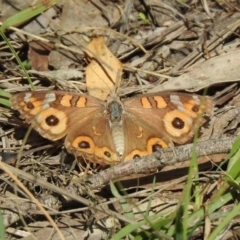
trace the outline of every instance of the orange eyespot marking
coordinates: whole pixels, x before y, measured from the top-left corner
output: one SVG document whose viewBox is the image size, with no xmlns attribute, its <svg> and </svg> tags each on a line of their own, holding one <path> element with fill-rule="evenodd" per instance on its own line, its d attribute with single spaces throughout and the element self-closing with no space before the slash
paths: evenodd
<svg viewBox="0 0 240 240">
<path fill-rule="evenodd" d="M 128 155 L 125 157 L 124 161 L 127 161 L 132 160 L 136 158 L 139 158 L 145 156 L 149 154 L 147 151 L 143 151 L 135 150 L 133 151 Z"/>
<path fill-rule="evenodd" d="M 203 105 L 197 105 L 195 101 L 193 100 L 189 100 L 187 103 L 183 104 L 185 109 L 186 109 L 185 113 L 191 117 L 194 118 L 196 118 L 198 114 L 202 114 L 205 108 L 206 107 L 202 104 Z"/>
<path fill-rule="evenodd" d="M 42 105 L 42 101 L 36 101 L 36 98 L 31 97 L 30 99 L 27 99 L 27 101 L 22 101 L 18 104 L 23 108 L 23 110 L 26 112 L 30 111 L 30 114 L 32 114 L 31 112 L 33 109 L 38 107 Z"/>
<path fill-rule="evenodd" d="M 142 96 L 141 101 L 143 108 L 152 108 L 151 104 L 147 97 L 143 97 Z"/>
<path fill-rule="evenodd" d="M 81 108 L 86 106 L 87 99 L 84 97 L 80 97 L 76 104 L 76 108 L 77 107 Z"/>
<path fill-rule="evenodd" d="M 34 109 L 34 105 L 30 102 L 26 103 L 24 103 L 24 106 L 22 103 L 23 109 L 23 110 L 27 112 L 30 111 L 32 110 L 30 109 Z"/>
<path fill-rule="evenodd" d="M 112 152 L 108 147 L 99 147 L 95 146 L 95 156 L 100 159 L 104 159 L 105 163 L 106 164 L 110 164 L 115 162 L 119 162 L 119 160 L 116 153 Z"/>
<path fill-rule="evenodd" d="M 188 103 L 183 104 L 184 108 L 184 113 L 188 115 L 188 116 L 192 118 L 196 118 L 198 113 L 198 109 L 199 110 L 196 105 L 188 102 Z"/>
<path fill-rule="evenodd" d="M 205 109 L 205 107 L 203 106 L 194 105 L 191 109 L 191 111 L 195 112 L 196 113 L 200 113 L 198 112 L 202 109 Z"/>
<path fill-rule="evenodd" d="M 202 97 L 197 99 L 196 98 L 195 104 L 192 108 L 191 110 L 194 112 L 198 113 L 199 114 L 203 114 L 204 110 L 205 111 L 208 113 L 210 113 L 212 108 L 212 104 L 211 100 L 207 97 Z M 193 102 L 194 102 L 194 100 L 190 100 Z"/>
<path fill-rule="evenodd" d="M 59 121 L 59 120 L 55 115 L 52 115 L 48 116 L 45 120 L 45 121 L 47 124 L 48 125 L 53 127 L 54 126 L 58 125 Z"/>
<path fill-rule="evenodd" d="M 192 123 L 192 119 L 187 115 L 183 112 L 176 110 L 174 110 L 169 112 L 165 115 L 163 120 L 164 126 L 167 132 L 171 135 L 175 137 L 179 137 L 182 135 L 187 133 L 191 131 Z"/>
<path fill-rule="evenodd" d="M 154 96 L 156 97 L 153 97 L 157 104 L 157 108 L 161 108 L 159 109 L 167 107 L 167 103 L 166 102 L 163 98 L 159 96 Z"/>
<path fill-rule="evenodd" d="M 93 141 L 90 137 L 86 136 L 78 136 L 73 140 L 71 145 L 70 147 L 75 149 L 77 151 L 85 153 L 90 154 L 94 154 L 95 150 L 95 145 Z M 82 154 L 77 154 L 77 152 L 76 153 L 77 155 L 81 155 Z M 65 145 L 69 145 L 69 142 L 68 144 Z"/>
<path fill-rule="evenodd" d="M 147 146 L 147 150 L 149 154 L 150 154 L 162 148 L 167 148 L 168 146 L 166 142 L 159 138 L 152 138 L 148 140 Z"/>
<path fill-rule="evenodd" d="M 63 96 L 60 102 L 61 105 L 65 107 L 71 107 L 72 105 L 71 106 L 71 101 L 73 97 L 72 95 L 66 95 L 64 96 Z"/>
<path fill-rule="evenodd" d="M 67 117 L 65 113 L 56 109 L 52 108 L 48 108 L 48 109 L 42 111 L 38 114 L 36 115 L 36 119 L 39 124 L 40 124 L 42 129 L 49 131 L 52 135 L 58 135 L 64 132 L 67 128 L 68 117 Z"/>
<path fill-rule="evenodd" d="M 27 107 L 28 110 L 25 111 L 31 111 L 29 112 L 31 115 L 35 115 L 39 113 L 42 108 L 42 101 L 36 101 L 34 102 L 28 102 L 24 108 L 24 111 Z"/>
<path fill-rule="evenodd" d="M 206 105 L 203 105 L 207 103 L 206 102 L 205 103 L 203 99 L 203 103 L 202 101 L 201 105 L 197 106 L 195 106 L 191 109 L 201 115 L 202 113 L 203 115 L 204 111 L 208 110 L 206 111 L 209 113 L 210 112 L 209 109 L 206 109 Z"/>
<path fill-rule="evenodd" d="M 42 101 L 38 101 L 34 102 L 22 102 L 18 105 L 22 106 L 23 110 L 23 111 L 28 112 L 32 115 L 36 115 L 39 111 L 41 109 Z M 35 110 L 38 109 L 38 111 Z"/>
</svg>

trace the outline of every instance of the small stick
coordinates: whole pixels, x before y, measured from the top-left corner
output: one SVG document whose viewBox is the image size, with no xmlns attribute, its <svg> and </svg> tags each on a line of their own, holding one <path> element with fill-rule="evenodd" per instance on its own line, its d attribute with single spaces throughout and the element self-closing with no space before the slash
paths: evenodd
<svg viewBox="0 0 240 240">
<path fill-rule="evenodd" d="M 91 189 L 97 188 L 110 182 L 110 180 L 115 180 L 122 177 L 132 174 L 142 173 L 147 172 L 155 168 L 160 168 L 171 165 L 191 159 L 192 154 L 193 144 L 188 144 L 186 145 L 180 146 L 173 148 L 168 148 L 164 149 L 151 155 L 130 161 L 121 163 L 117 165 L 102 171 L 97 174 L 93 175 L 86 179 L 88 187 Z M 231 148 L 233 143 L 236 139 L 236 137 L 230 137 L 232 138 L 218 139 L 212 139 L 205 141 L 197 142 L 196 147 L 196 153 L 197 157 L 205 156 L 213 154 L 225 153 L 229 152 Z"/>
</svg>

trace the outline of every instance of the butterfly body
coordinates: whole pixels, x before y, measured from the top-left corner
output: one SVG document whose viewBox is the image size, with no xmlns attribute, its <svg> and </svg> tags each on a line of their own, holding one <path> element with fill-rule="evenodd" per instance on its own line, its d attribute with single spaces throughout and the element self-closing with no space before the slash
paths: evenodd
<svg viewBox="0 0 240 240">
<path fill-rule="evenodd" d="M 211 112 L 212 108 L 212 100 L 208 97 L 203 97 L 196 95 L 181 93 L 170 93 L 148 94 L 138 96 L 126 99 L 122 101 L 118 99 L 113 98 L 105 102 L 89 95 L 59 91 L 40 91 L 38 92 L 29 92 L 16 94 L 11 98 L 12 107 L 20 112 L 23 119 L 32 124 L 33 128 L 37 131 L 44 137 L 54 141 L 65 137 L 65 147 L 71 153 L 82 156 L 87 160 L 104 165 L 117 163 L 150 154 L 158 149 L 168 147 L 173 143 L 182 144 L 187 142 L 192 138 L 199 114 L 207 114 Z"/>
</svg>

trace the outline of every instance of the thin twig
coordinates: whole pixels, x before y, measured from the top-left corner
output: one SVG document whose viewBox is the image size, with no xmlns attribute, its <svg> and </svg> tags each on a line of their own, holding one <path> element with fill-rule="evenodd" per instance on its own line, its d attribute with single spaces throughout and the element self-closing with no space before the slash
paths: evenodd
<svg viewBox="0 0 240 240">
<path fill-rule="evenodd" d="M 115 180 L 122 177 L 132 174 L 142 173 L 147 172 L 155 168 L 163 168 L 163 167 L 175 164 L 179 162 L 184 162 L 191 159 L 192 154 L 193 144 L 189 144 L 185 145 L 172 148 L 162 149 L 161 151 L 148 156 L 133 160 L 133 161 L 124 162 L 100 172 L 98 174 L 90 176 L 87 180 L 90 189 L 92 189 L 100 187 L 110 182 L 110 180 Z M 205 141 L 199 142 L 196 145 L 196 153 L 197 157 L 205 156 L 213 154 L 225 153 L 229 152 L 231 148 L 233 143 L 236 139 L 236 137 L 230 137 L 232 138 L 220 139 L 213 139 Z"/>
</svg>

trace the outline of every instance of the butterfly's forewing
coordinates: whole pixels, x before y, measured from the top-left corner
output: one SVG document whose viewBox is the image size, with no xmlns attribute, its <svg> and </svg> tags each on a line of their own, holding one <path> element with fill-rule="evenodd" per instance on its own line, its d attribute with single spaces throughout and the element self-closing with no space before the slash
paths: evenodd
<svg viewBox="0 0 240 240">
<path fill-rule="evenodd" d="M 61 138 L 68 134 L 75 124 L 80 121 L 84 119 L 93 115 L 101 109 L 101 105 L 95 99 L 85 95 L 58 91 L 57 92 L 53 91 L 49 92 L 45 91 L 41 91 L 37 92 L 28 92 L 16 94 L 11 98 L 12 107 L 20 112 L 21 118 L 25 119 L 27 123 L 31 123 L 34 129 L 39 132 L 42 136 L 51 140 L 56 140 Z"/>
</svg>

